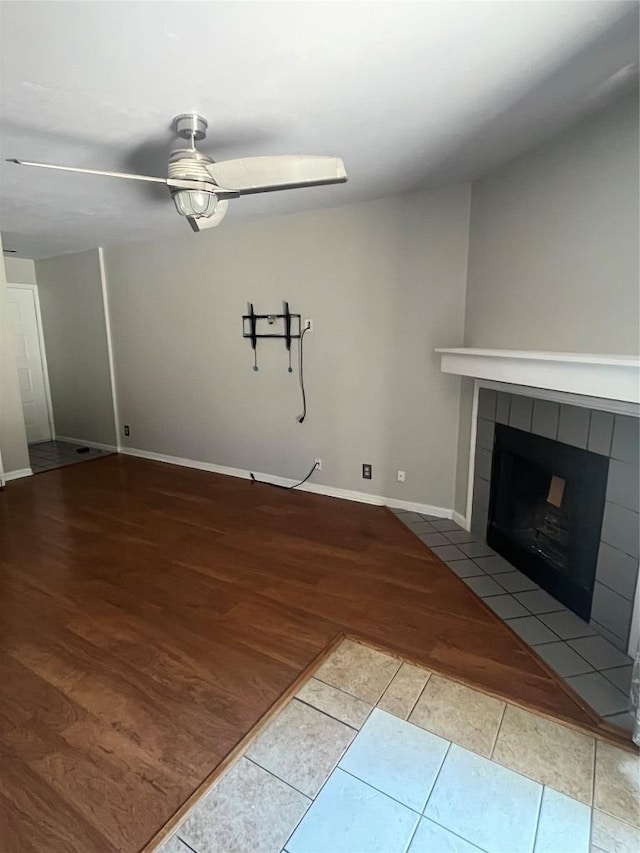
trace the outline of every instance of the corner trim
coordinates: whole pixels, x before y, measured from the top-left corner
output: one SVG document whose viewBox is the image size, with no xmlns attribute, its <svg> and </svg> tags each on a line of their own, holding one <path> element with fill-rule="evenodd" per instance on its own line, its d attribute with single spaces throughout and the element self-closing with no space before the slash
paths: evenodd
<svg viewBox="0 0 640 853">
<path fill-rule="evenodd" d="M 98 255 L 105 325 L 108 358 L 111 386 L 113 415 L 117 449 L 119 449 L 120 437 L 121 434 L 117 393 L 115 365 L 112 334 L 106 268 L 104 257 L 104 250 L 102 246 L 97 248 Z"/>
<path fill-rule="evenodd" d="M 416 502 L 406 501 L 319 484 L 307 483 L 300 485 L 299 490 L 331 497 L 373 505 L 382 506 L 433 515 L 445 519 L 451 519 L 453 515 L 452 509 L 429 505 Z M 118 451 L 123 454 L 185 467 L 246 479 L 250 479 L 250 471 L 246 470 L 157 453 L 130 447 L 121 446 Z M 297 481 L 292 479 L 255 471 L 255 476 L 260 479 L 266 478 L 270 483 L 281 486 L 293 486 Z"/>
</svg>

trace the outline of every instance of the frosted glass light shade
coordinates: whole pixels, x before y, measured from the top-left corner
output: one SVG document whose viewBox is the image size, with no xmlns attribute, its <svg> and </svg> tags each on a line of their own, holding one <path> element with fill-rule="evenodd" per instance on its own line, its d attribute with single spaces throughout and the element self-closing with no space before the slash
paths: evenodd
<svg viewBox="0 0 640 853">
<path fill-rule="evenodd" d="M 172 195 L 177 210 L 180 215 L 194 217 L 211 217 L 215 211 L 217 202 L 217 198 L 215 194 L 196 190 L 180 190 Z"/>
</svg>

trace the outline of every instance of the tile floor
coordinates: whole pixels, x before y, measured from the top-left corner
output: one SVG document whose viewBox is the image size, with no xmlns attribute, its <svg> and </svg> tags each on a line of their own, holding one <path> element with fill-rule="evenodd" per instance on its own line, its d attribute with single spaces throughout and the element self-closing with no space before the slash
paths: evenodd
<svg viewBox="0 0 640 853">
<path fill-rule="evenodd" d="M 95 448 L 88 448 L 84 453 L 78 453 L 79 445 L 53 440 L 29 445 L 30 466 L 34 474 L 74 464 L 96 458 L 98 456 L 105 455 L 107 451 Z"/>
<path fill-rule="evenodd" d="M 528 644 L 603 718 L 623 728 L 632 730 L 632 719 L 628 709 L 632 660 L 595 631 L 592 627 L 539 587 L 473 534 L 463 530 L 454 522 L 412 512 L 392 511 Z"/>
<path fill-rule="evenodd" d="M 640 844 L 640 758 L 583 733 L 501 701 L 353 641 L 345 640 L 198 803 L 160 849 L 164 853 L 471 853 L 636 853 Z"/>
</svg>

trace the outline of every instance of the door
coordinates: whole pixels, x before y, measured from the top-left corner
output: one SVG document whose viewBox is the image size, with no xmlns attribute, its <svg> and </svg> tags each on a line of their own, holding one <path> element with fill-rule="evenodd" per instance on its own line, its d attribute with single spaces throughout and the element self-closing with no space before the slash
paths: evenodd
<svg viewBox="0 0 640 853">
<path fill-rule="evenodd" d="M 43 346 L 40 335 L 36 309 L 34 289 L 8 285 L 9 314 L 14 336 L 14 347 L 28 444 L 51 440 L 52 436 L 45 383 Z"/>
</svg>

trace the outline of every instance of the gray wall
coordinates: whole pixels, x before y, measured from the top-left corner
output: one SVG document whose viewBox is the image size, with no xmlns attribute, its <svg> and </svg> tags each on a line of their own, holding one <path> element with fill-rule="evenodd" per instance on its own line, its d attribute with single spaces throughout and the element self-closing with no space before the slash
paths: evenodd
<svg viewBox="0 0 640 853">
<path fill-rule="evenodd" d="M 8 315 L 5 264 L 4 260 L 0 260 L 0 453 L 1 457 L 0 464 L 5 473 L 29 468 L 29 459 L 22 405 L 19 389 L 13 342 L 13 330 Z M 16 278 L 18 265 L 14 263 L 11 269 L 11 280 L 16 283 L 24 283 Z M 0 238 L 0 256 L 2 245 Z"/>
<path fill-rule="evenodd" d="M 640 352 L 639 329 L 638 98 L 636 93 L 616 102 L 548 142 L 496 170 L 473 185 L 465 337 L 466 346 L 631 354 Z"/>
<path fill-rule="evenodd" d="M 57 435 L 100 444 L 115 445 L 116 441 L 104 311 L 98 251 L 91 251 L 36 261 L 36 269 L 54 418 Z"/>
<path fill-rule="evenodd" d="M 130 447 L 288 477 L 303 477 L 319 455 L 324 469 L 313 476 L 315 482 L 445 507 L 453 504 L 458 414 L 459 379 L 441 374 L 434 347 L 462 343 L 470 188 L 461 185 L 430 194 L 419 194 L 234 225 L 233 210 L 220 229 L 195 235 L 176 216 L 176 239 L 111 248 L 105 252 L 113 333 L 120 419 L 131 426 Z M 302 407 L 296 374 L 289 374 L 282 341 L 259 342 L 259 372 L 253 372 L 250 342 L 242 338 L 241 316 L 253 300 L 257 313 L 278 312 L 287 298 L 292 310 L 314 319 L 314 331 L 305 337 L 305 370 L 309 415 L 303 426 L 295 421 Z M 361 463 L 373 464 L 373 481 L 361 479 Z M 396 483 L 396 469 L 406 470 L 406 484 Z"/>
</svg>

